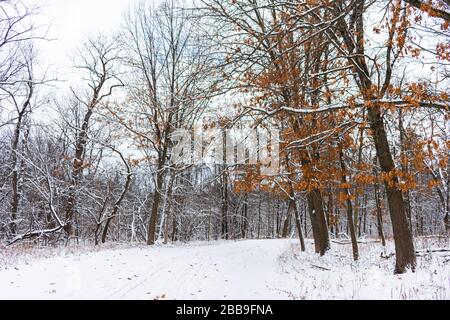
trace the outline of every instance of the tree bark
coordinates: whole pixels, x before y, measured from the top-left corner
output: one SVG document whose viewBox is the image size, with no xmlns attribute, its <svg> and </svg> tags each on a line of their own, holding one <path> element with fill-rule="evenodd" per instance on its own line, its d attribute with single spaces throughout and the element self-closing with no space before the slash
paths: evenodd
<svg viewBox="0 0 450 320">
<path fill-rule="evenodd" d="M 399 123 L 399 128 L 400 148 L 401 156 L 402 156 L 406 153 L 405 146 L 405 131 L 403 125 L 403 115 L 401 107 L 398 111 Z M 406 213 L 410 227 L 411 229 L 412 227 L 412 217 L 410 199 L 410 191 L 408 190 L 404 193 L 404 197 Z M 403 164 L 403 162 L 401 163 L 401 167 L 402 171 L 406 174 L 409 174 L 409 171 L 408 166 Z"/>
<path fill-rule="evenodd" d="M 226 164 L 227 158 L 227 141 L 226 130 L 224 129 L 222 133 L 223 149 L 222 159 L 223 163 L 223 169 L 221 179 L 221 190 L 222 194 L 221 203 L 221 234 L 222 238 L 227 240 L 229 239 L 228 226 L 228 175 L 227 162 Z"/>
<path fill-rule="evenodd" d="M 399 181 L 398 176 L 392 176 L 393 184 L 385 182 L 387 196 L 393 230 L 396 255 L 396 262 L 394 274 L 405 273 L 407 268 L 411 268 L 414 272 L 416 265 L 416 258 L 411 229 L 407 217 L 406 210 L 403 198 L 402 193 L 398 188 Z M 373 134 L 378 159 L 382 171 L 387 174 L 392 174 L 395 167 L 391 152 L 389 146 L 381 112 L 379 107 L 369 107 L 368 113 L 370 124 Z"/>
<path fill-rule="evenodd" d="M 156 183 L 153 198 L 152 208 L 147 233 L 147 245 L 153 245 L 155 242 L 156 230 L 156 226 L 158 218 L 159 210 L 161 199 L 161 191 L 163 186 L 164 174 L 164 170 L 162 165 L 159 165 L 157 170 L 156 177 Z"/>
<path fill-rule="evenodd" d="M 292 212 L 291 207 L 291 201 L 289 201 L 289 202 L 286 213 L 284 222 L 283 225 L 281 238 L 287 238 L 289 234 L 290 225 Z"/>
<path fill-rule="evenodd" d="M 290 209 L 291 207 L 294 213 L 295 221 L 295 222 L 299 238 L 301 247 L 301 251 L 306 251 L 304 238 L 300 221 L 300 217 L 297 205 L 297 201 L 296 203 L 295 199 L 291 199 L 290 202 Z"/>
<path fill-rule="evenodd" d="M 314 189 L 307 193 L 307 199 L 309 207 L 310 216 L 310 220 L 311 220 L 316 253 L 323 255 L 330 249 L 330 244 L 327 224 L 323 205 L 323 201 L 321 193 L 319 189 Z"/>
<path fill-rule="evenodd" d="M 374 86 L 370 77 L 370 71 L 366 60 L 364 32 L 353 32 L 353 30 L 364 30 L 364 19 L 365 1 L 357 1 L 353 4 L 352 11 L 352 26 L 347 25 L 346 21 L 342 19 L 338 23 L 337 31 L 341 34 L 343 40 L 348 49 L 348 54 L 347 59 L 354 67 L 354 78 L 364 99 L 368 104 L 367 110 L 368 118 L 374 140 L 377 157 L 381 168 L 384 173 L 392 175 L 395 168 L 393 157 L 390 150 L 382 114 L 382 109 L 380 105 L 373 102 L 380 98 L 373 90 Z M 392 184 L 385 182 L 386 190 L 393 229 L 396 255 L 396 260 L 395 273 L 405 273 L 407 268 L 415 269 L 416 265 L 416 259 L 411 229 L 408 222 L 405 205 L 402 193 L 398 188 L 399 178 L 395 175 L 392 178 Z M 384 95 L 390 82 L 391 72 L 387 72 L 382 90 L 379 94 Z M 391 61 L 387 61 L 388 68 L 391 68 Z M 336 35 L 330 34 L 331 38 Z"/>
<path fill-rule="evenodd" d="M 11 221 L 10 228 L 11 234 L 14 236 L 17 232 L 17 226 L 16 221 L 18 213 L 19 203 L 20 199 L 19 186 L 19 170 L 20 172 L 18 157 L 18 151 L 21 134 L 22 125 L 28 109 L 29 108 L 34 91 L 34 86 L 30 75 L 28 86 L 28 93 L 26 99 L 18 111 L 17 122 L 15 126 L 13 139 L 11 149 L 11 154 L 12 178 L 11 182 L 12 188 L 12 196 L 10 210 L 11 214 L 10 214 L 12 222 Z M 19 109 L 18 104 L 15 108 Z"/>
<path fill-rule="evenodd" d="M 376 209 L 377 225 L 378 234 L 381 239 L 383 247 L 384 246 L 386 246 L 386 243 L 383 230 L 383 221 L 382 216 L 381 203 L 379 187 L 378 182 L 375 182 L 374 186 L 375 194 Z"/>
<path fill-rule="evenodd" d="M 344 187 L 343 189 L 346 196 L 347 217 L 347 221 L 349 228 L 352 245 L 353 259 L 356 261 L 359 257 L 358 247 L 355 227 L 353 219 L 353 209 L 352 202 L 350 198 L 350 193 L 348 188 Z M 339 155 L 340 164 L 342 172 L 341 179 L 343 184 L 347 184 L 346 170 L 342 148 L 340 146 Z"/>
<path fill-rule="evenodd" d="M 130 186 L 132 178 L 132 174 L 129 166 L 127 164 L 127 174 L 125 183 L 122 191 L 119 197 L 115 203 L 114 206 L 112 213 L 109 216 L 106 221 L 106 223 L 102 233 L 102 240 L 101 238 L 102 244 L 106 242 L 107 235 L 110 224 L 114 218 L 118 214 L 120 207 L 120 206 L 126 195 Z M 126 163 L 125 159 L 122 156 L 122 160 Z"/>
<path fill-rule="evenodd" d="M 244 195 L 243 206 L 243 211 L 241 227 L 241 235 L 244 240 L 247 236 L 248 228 L 248 195 L 246 194 Z"/>
</svg>

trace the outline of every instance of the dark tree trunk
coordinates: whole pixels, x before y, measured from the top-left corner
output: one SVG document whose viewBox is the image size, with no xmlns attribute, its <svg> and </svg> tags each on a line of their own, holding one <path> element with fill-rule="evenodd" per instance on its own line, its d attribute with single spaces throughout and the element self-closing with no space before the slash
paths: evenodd
<svg viewBox="0 0 450 320">
<path fill-rule="evenodd" d="M 308 235 L 307 217 L 306 209 L 307 211 L 306 205 L 304 205 L 303 208 L 303 212 L 304 222 L 303 220 L 304 226 L 303 225 L 304 229 L 304 234 L 306 238 Z"/>
<path fill-rule="evenodd" d="M 291 220 L 292 211 L 291 208 L 291 201 L 289 201 L 289 202 L 286 213 L 285 218 L 283 225 L 281 237 L 283 238 L 287 238 L 289 235 Z"/>
<path fill-rule="evenodd" d="M 173 214 L 172 225 L 172 229 L 171 240 L 172 242 L 177 241 L 177 218 L 175 214 Z"/>
<path fill-rule="evenodd" d="M 396 260 L 395 273 L 404 273 L 407 268 L 415 269 L 416 265 L 416 258 L 411 229 L 408 220 L 402 193 L 398 188 L 399 180 L 395 174 L 392 178 L 392 183 L 385 182 L 386 191 L 387 195 L 393 230 L 396 254 Z M 389 146 L 381 112 L 378 107 L 372 107 L 368 109 L 369 119 L 374 139 L 378 159 L 382 171 L 387 174 L 392 174 L 395 168 L 394 162 L 392 156 Z"/>
<path fill-rule="evenodd" d="M 334 209 L 333 200 L 333 194 L 331 188 L 328 192 L 328 196 L 327 215 L 327 223 L 329 227 L 331 235 L 332 234 L 335 232 L 335 225 L 334 221 L 329 221 L 332 219 L 330 219 L 333 214 Z"/>
<path fill-rule="evenodd" d="M 94 242 L 96 246 L 99 244 L 99 232 L 102 225 L 102 219 L 104 212 L 106 209 L 109 199 L 109 197 L 106 197 L 103 203 L 102 207 L 99 211 L 98 216 L 96 227 L 96 228 L 94 231 Z"/>
<path fill-rule="evenodd" d="M 399 140 L 400 146 L 401 156 L 405 155 L 406 150 L 405 149 L 405 131 L 403 125 L 403 115 L 401 107 L 398 111 L 399 123 L 400 142 Z M 410 228 L 412 228 L 412 218 L 410 200 L 410 194 L 409 190 L 405 192 L 404 197 L 406 214 L 410 225 Z M 402 160 L 401 165 L 402 171 L 407 175 L 409 170 L 408 165 L 405 165 Z"/>
<path fill-rule="evenodd" d="M 304 238 L 301 225 L 299 211 L 298 212 L 297 201 L 296 203 L 295 199 L 291 199 L 290 202 L 290 209 L 291 207 L 294 213 L 295 221 L 295 222 L 299 238 L 301 247 L 301 251 L 306 251 Z M 294 196 L 293 193 L 292 196 Z"/>
<path fill-rule="evenodd" d="M 353 259 L 356 261 L 359 257 L 358 246 L 355 227 L 353 219 L 353 209 L 352 202 L 350 198 L 350 193 L 348 188 L 344 187 L 343 189 L 346 196 L 347 217 L 347 221 L 350 233 L 352 245 Z M 341 179 L 342 183 L 345 184 L 347 183 L 346 170 L 342 148 L 340 148 L 339 153 L 340 164 L 342 172 Z"/>
<path fill-rule="evenodd" d="M 354 72 L 355 80 L 358 84 L 361 93 L 365 101 L 370 104 L 367 108 L 368 117 L 375 145 L 376 153 L 381 168 L 384 173 L 393 175 L 395 167 L 393 157 L 389 147 L 386 131 L 384 125 L 381 106 L 373 102 L 380 98 L 373 90 L 374 86 L 369 76 L 371 73 L 366 61 L 364 32 L 353 32 L 350 30 L 364 30 L 364 19 L 365 1 L 356 1 L 353 6 L 352 18 L 352 26 L 347 25 L 346 21 L 342 19 L 338 23 L 337 31 L 340 33 L 351 56 L 348 61 L 354 65 Z M 385 183 L 394 236 L 396 259 L 395 273 L 405 273 L 407 268 L 415 269 L 416 263 L 416 258 L 411 229 L 408 220 L 404 201 L 402 193 L 398 188 L 398 178 L 395 174 L 392 178 L 392 183 Z M 384 95 L 390 82 L 391 72 L 387 72 L 384 83 L 379 95 Z"/>
<path fill-rule="evenodd" d="M 222 238 L 227 240 L 229 239 L 228 220 L 228 181 L 227 158 L 227 140 L 225 128 L 222 133 L 223 147 L 223 168 L 221 186 L 222 197 L 221 202 L 221 234 Z"/>
<path fill-rule="evenodd" d="M 447 166 L 447 173 L 446 192 L 446 207 L 444 221 L 446 231 L 450 233 L 450 161 L 448 161 Z"/>
<path fill-rule="evenodd" d="M 275 214 L 276 220 L 276 230 L 275 228 L 276 233 L 276 237 L 279 238 L 280 238 L 281 234 L 281 218 L 282 214 L 280 212 L 280 201 L 277 200 L 277 204 L 276 215 Z"/>
<path fill-rule="evenodd" d="M 66 233 L 68 240 L 73 234 L 73 226 L 75 221 L 74 217 L 75 213 L 76 197 L 77 188 L 84 165 L 85 150 L 87 142 L 87 131 L 89 127 L 89 121 L 93 114 L 93 109 L 96 103 L 92 102 L 92 103 L 85 115 L 83 120 L 81 129 L 77 136 L 76 142 L 75 153 L 72 166 L 71 179 L 68 198 L 66 204 L 65 223 L 64 230 Z"/>
<path fill-rule="evenodd" d="M 386 243 L 383 230 L 383 222 L 382 215 L 381 202 L 380 189 L 377 181 L 375 181 L 374 186 L 376 207 L 377 227 L 379 237 L 381 238 L 382 244 L 385 247 Z M 374 171 L 376 179 L 377 180 L 378 180 L 378 175 L 376 170 L 374 167 Z M 376 164 L 376 157 L 374 163 Z"/>
<path fill-rule="evenodd" d="M 262 200 L 261 199 L 261 195 L 259 196 L 258 209 L 258 214 L 257 231 L 257 239 L 260 239 L 261 229 L 261 204 Z"/>
<path fill-rule="evenodd" d="M 161 191 L 163 187 L 164 172 L 163 166 L 159 165 L 157 173 L 155 191 L 154 191 L 152 208 L 147 233 L 147 245 L 152 245 L 155 243 L 156 229 L 156 225 L 158 220 L 159 210 L 161 199 Z"/>
<path fill-rule="evenodd" d="M 324 209 L 322 196 L 320 190 L 315 189 L 307 193 L 307 198 L 309 207 L 310 217 L 315 245 L 316 254 L 324 255 L 330 248 L 330 244 L 328 231 Z"/>
<path fill-rule="evenodd" d="M 111 223 L 114 218 L 119 212 L 120 206 L 126 195 L 130 186 L 132 177 L 132 174 L 127 164 L 128 173 L 127 171 L 127 173 L 126 180 L 122 191 L 119 197 L 115 203 L 114 206 L 112 213 L 109 216 L 106 221 L 106 223 L 102 233 L 102 243 L 105 243 L 106 241 L 108 230 Z"/>
<path fill-rule="evenodd" d="M 173 218 L 172 197 L 173 193 L 174 185 L 177 181 L 176 175 L 175 171 L 173 171 L 170 177 L 170 179 L 167 193 L 166 198 L 166 218 L 164 222 L 163 231 L 163 243 L 167 245 L 169 238 L 169 228 L 171 221 Z"/>
<path fill-rule="evenodd" d="M 10 210 L 11 221 L 10 228 L 11 234 L 14 236 L 17 232 L 17 225 L 16 223 L 18 212 L 20 198 L 19 185 L 19 170 L 20 172 L 18 157 L 18 151 L 21 134 L 22 127 L 27 111 L 29 108 L 34 91 L 34 86 L 30 77 L 28 85 L 28 93 L 27 97 L 25 101 L 21 106 L 17 116 L 17 122 L 15 126 L 12 144 L 11 149 L 12 183 L 12 196 Z M 17 109 L 20 107 L 16 105 Z"/>
<path fill-rule="evenodd" d="M 221 234 L 222 238 L 227 240 L 229 239 L 228 220 L 228 174 L 224 168 L 224 171 L 222 175 L 222 194 L 221 215 Z"/>
<path fill-rule="evenodd" d="M 362 229 L 364 234 L 368 233 L 367 232 L 367 221 L 368 217 L 367 216 L 367 193 L 365 193 L 363 199 L 364 199 L 363 206 L 364 204 L 363 211 L 363 229 Z M 367 189 L 366 190 L 367 192 Z"/>
<path fill-rule="evenodd" d="M 245 193 L 243 203 L 243 207 L 242 211 L 243 211 L 242 217 L 241 230 L 241 235 L 244 240 L 247 236 L 248 228 L 248 195 L 246 194 Z"/>
</svg>

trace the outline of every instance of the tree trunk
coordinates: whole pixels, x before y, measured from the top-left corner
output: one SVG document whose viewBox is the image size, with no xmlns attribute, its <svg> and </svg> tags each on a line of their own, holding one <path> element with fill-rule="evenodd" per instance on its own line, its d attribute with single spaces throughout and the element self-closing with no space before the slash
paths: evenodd
<svg viewBox="0 0 450 320">
<path fill-rule="evenodd" d="M 297 202 L 294 200 L 296 199 L 291 199 L 290 202 L 290 207 L 293 208 L 296 225 L 297 230 L 300 242 L 301 247 L 301 251 L 306 251 L 304 238 L 301 225 L 299 213 L 297 205 Z"/>
<path fill-rule="evenodd" d="M 382 244 L 384 246 L 386 246 L 386 244 L 383 230 L 383 226 L 382 213 L 380 201 L 379 191 L 378 184 L 375 184 L 375 191 L 376 207 L 377 225 L 379 237 L 381 238 Z"/>
<path fill-rule="evenodd" d="M 13 141 L 12 142 L 11 149 L 12 183 L 12 196 L 10 210 L 11 221 L 10 228 L 11 234 L 14 236 L 17 232 L 17 225 L 16 223 L 18 212 L 20 198 L 19 185 L 19 175 L 20 167 L 18 159 L 18 151 L 21 133 L 22 125 L 32 98 L 34 90 L 34 87 L 31 80 L 28 85 L 29 92 L 27 97 L 25 101 L 21 107 L 20 111 L 17 116 L 17 122 L 14 131 Z"/>
<path fill-rule="evenodd" d="M 87 131 L 89 127 L 89 121 L 93 114 L 93 105 L 88 108 L 88 110 L 84 117 L 80 131 L 77 135 L 75 153 L 72 166 L 71 178 L 71 182 L 69 188 L 69 193 L 66 205 L 65 224 L 64 229 L 68 240 L 73 234 L 73 228 L 75 211 L 76 199 L 76 191 L 84 165 L 85 150 L 87 142 Z"/>
<path fill-rule="evenodd" d="M 335 227 L 333 221 L 330 221 L 333 214 L 334 209 L 333 200 L 334 202 L 333 195 L 331 188 L 330 188 L 328 192 L 328 196 L 327 213 L 327 223 L 329 227 L 330 232 L 332 235 L 335 231 Z"/>
<path fill-rule="evenodd" d="M 321 193 L 317 188 L 307 193 L 307 197 L 309 208 L 310 216 L 315 244 L 316 253 L 323 255 L 330 249 L 330 244 L 327 224 L 324 210 L 323 205 L 323 201 Z"/>
<path fill-rule="evenodd" d="M 244 196 L 243 208 L 242 212 L 243 211 L 241 227 L 241 235 L 244 240 L 247 236 L 248 228 L 248 196 L 246 193 Z"/>
<path fill-rule="evenodd" d="M 374 104 L 375 101 L 383 97 L 378 97 L 373 90 L 374 86 L 369 76 L 371 73 L 366 61 L 364 32 L 350 32 L 351 28 L 347 25 L 345 20 L 341 19 L 338 23 L 338 27 L 337 31 L 341 33 L 343 39 L 347 47 L 351 57 L 348 61 L 354 65 L 354 72 L 355 80 L 359 85 L 360 92 L 366 102 L 370 104 L 367 108 L 368 118 L 372 132 L 372 136 L 374 140 L 376 152 L 379 162 L 381 168 L 384 173 L 392 175 L 395 168 L 393 157 L 389 147 L 387 136 L 384 125 L 381 106 Z M 395 273 L 405 273 L 407 268 L 415 269 L 416 263 L 416 259 L 411 229 L 408 222 L 405 205 L 402 193 L 398 188 L 398 177 L 394 175 L 392 178 L 392 184 L 385 182 L 387 195 L 393 230 L 396 254 L 396 260 Z M 364 15 L 365 5 L 364 1 L 355 1 L 353 9 L 353 21 L 355 30 L 364 30 Z M 389 84 L 390 74 L 386 74 L 385 85 Z"/>
<path fill-rule="evenodd" d="M 405 155 L 405 131 L 403 125 L 403 115 L 401 107 L 398 111 L 399 123 L 399 136 L 400 140 L 399 142 L 400 146 L 400 150 L 401 156 Z M 410 228 L 412 228 L 412 218 L 410 200 L 410 194 L 409 190 L 405 192 L 404 197 L 406 214 L 410 225 Z M 403 161 L 402 160 L 401 165 L 402 171 L 406 174 L 410 173 L 409 172 L 408 166 L 403 163 Z"/>
<path fill-rule="evenodd" d="M 229 236 L 228 231 L 228 183 L 227 158 L 227 141 L 226 130 L 224 129 L 222 133 L 223 149 L 222 159 L 223 163 L 222 181 L 221 185 L 222 197 L 221 202 L 222 200 L 221 207 L 221 234 L 222 238 L 228 240 Z"/>
<path fill-rule="evenodd" d="M 261 229 L 261 195 L 259 196 L 258 211 L 258 215 L 257 232 L 257 239 L 260 239 Z"/>
<path fill-rule="evenodd" d="M 96 229 L 94 231 L 94 241 L 96 247 L 99 243 L 99 233 L 102 223 L 102 218 L 106 209 L 109 199 L 109 197 L 106 197 L 104 201 L 101 209 L 99 210 L 98 217 L 96 225 Z"/>
<path fill-rule="evenodd" d="M 444 223 L 445 229 L 449 234 L 450 232 L 450 161 L 448 161 L 447 166 L 447 171 L 446 192 L 446 199 L 445 208 Z"/>
<path fill-rule="evenodd" d="M 132 177 L 132 174 L 129 166 L 127 164 L 127 174 L 125 183 L 122 191 L 119 197 L 116 202 L 115 201 L 114 207 L 112 212 L 107 219 L 105 226 L 102 233 L 102 240 L 101 238 L 102 244 L 106 242 L 107 235 L 110 224 L 114 218 L 118 214 L 120 207 L 120 206 L 126 195 L 130 186 Z M 126 165 L 126 161 L 123 159 L 125 163 Z"/>
<path fill-rule="evenodd" d="M 348 188 L 344 187 L 343 189 L 346 196 L 347 217 L 347 221 L 349 228 L 351 239 L 352 245 L 353 259 L 356 261 L 359 257 L 358 246 L 357 242 L 356 233 L 353 217 L 353 209 L 352 202 L 350 198 L 350 193 Z M 339 154 L 340 164 L 342 172 L 341 175 L 341 180 L 343 184 L 347 184 L 346 170 L 342 148 L 340 146 Z"/>
<path fill-rule="evenodd" d="M 228 175 L 225 168 L 224 168 L 224 172 L 222 174 L 222 194 L 221 215 L 221 234 L 222 238 L 227 240 L 229 239 L 228 224 Z"/>
<path fill-rule="evenodd" d="M 157 173 L 155 191 L 153 197 L 153 201 L 151 214 L 147 232 L 147 245 L 153 245 L 155 242 L 156 226 L 158 219 L 159 208 L 161 200 L 161 191 L 163 186 L 163 182 L 164 174 L 162 165 L 159 165 Z"/>
<path fill-rule="evenodd" d="M 167 208 L 167 215 L 166 219 L 164 223 L 164 238 L 163 243 L 166 244 L 168 243 L 169 237 L 169 225 L 170 225 L 173 218 L 172 201 L 172 193 L 173 187 L 171 186 L 169 191 L 167 201 L 168 201 Z"/>
<path fill-rule="evenodd" d="M 286 213 L 284 222 L 283 225 L 281 238 L 287 238 L 289 234 L 290 225 L 291 215 L 292 214 L 291 207 L 291 201 L 289 201 L 289 205 L 288 205 Z"/>
<path fill-rule="evenodd" d="M 393 175 L 393 184 L 385 182 L 386 191 L 387 195 L 393 230 L 396 254 L 396 260 L 395 273 L 405 273 L 407 268 L 415 269 L 416 265 L 416 258 L 411 229 L 407 218 L 405 206 L 402 193 L 398 188 L 398 177 Z M 379 107 L 370 107 L 368 110 L 370 124 L 373 134 L 377 155 L 381 169 L 387 174 L 392 174 L 395 168 L 394 162 L 390 151 L 386 132 L 384 126 L 383 119 Z"/>
<path fill-rule="evenodd" d="M 173 212 L 172 225 L 172 229 L 171 240 L 172 242 L 177 241 L 177 230 L 178 232 L 177 225 L 177 221 L 176 216 Z"/>
</svg>

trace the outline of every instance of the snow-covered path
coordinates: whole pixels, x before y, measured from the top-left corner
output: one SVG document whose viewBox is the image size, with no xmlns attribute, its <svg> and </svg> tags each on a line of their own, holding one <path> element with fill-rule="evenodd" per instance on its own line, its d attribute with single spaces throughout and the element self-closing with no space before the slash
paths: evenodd
<svg viewBox="0 0 450 320">
<path fill-rule="evenodd" d="M 409 272 L 403 275 L 393 275 L 393 243 L 389 241 L 387 249 L 377 243 L 360 244 L 361 259 L 356 262 L 351 259 L 351 246 L 334 244 L 323 258 L 315 254 L 312 240 L 307 240 L 307 252 L 300 252 L 298 240 L 248 240 L 151 247 L 143 246 L 108 249 L 87 253 L 62 255 L 45 259 L 31 259 L 28 263 L 12 264 L 6 269 L 0 271 L 0 299 L 220 299 L 250 299 L 254 300 L 275 299 L 450 299 L 450 261 L 447 255 L 436 253 L 418 257 L 418 266 L 415 273 Z M 439 247 L 449 247 L 450 243 L 440 241 Z M 437 244 L 421 243 L 424 248 Z"/>
<path fill-rule="evenodd" d="M 34 262 L 30 265 L 23 265 L 0 272 L 0 299 L 80 299 L 237 299 L 278 299 L 288 298 L 288 294 L 282 291 L 284 279 L 279 272 L 279 256 L 292 244 L 294 240 L 268 240 L 260 241 L 225 242 L 189 246 L 121 249 L 117 250 L 108 250 L 75 256 L 46 259 Z"/>
</svg>

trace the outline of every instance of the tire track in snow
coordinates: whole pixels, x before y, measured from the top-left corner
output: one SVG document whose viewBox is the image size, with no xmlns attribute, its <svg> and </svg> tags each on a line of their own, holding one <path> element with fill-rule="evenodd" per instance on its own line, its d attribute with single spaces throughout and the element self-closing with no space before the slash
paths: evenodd
<svg viewBox="0 0 450 320">
<path fill-rule="evenodd" d="M 133 283 L 127 284 L 114 291 L 111 294 L 107 295 L 106 299 L 114 299 L 112 300 L 123 298 L 134 290 L 140 287 L 152 277 L 157 274 L 165 270 L 169 267 L 174 264 L 179 257 L 173 257 L 168 259 L 165 263 L 161 265 L 155 270 L 154 269 L 147 273 L 142 276 L 144 277 L 138 276 L 142 279 L 137 280 Z"/>
<path fill-rule="evenodd" d="M 122 299 L 128 296 L 136 297 L 142 299 L 144 297 L 134 295 L 132 292 L 154 290 L 151 286 L 153 281 L 157 286 L 162 280 L 154 278 L 161 273 L 165 273 L 160 277 L 163 279 L 170 270 L 170 276 L 176 279 L 172 284 L 176 285 L 177 292 L 176 297 L 168 297 L 166 298 L 185 299 L 199 298 L 198 296 L 204 294 L 207 288 L 219 286 L 223 288 L 224 297 L 228 296 L 228 289 L 231 281 L 225 278 L 231 278 L 225 274 L 229 266 L 227 265 L 224 269 L 217 272 L 218 276 L 214 283 L 211 283 L 212 279 L 210 276 L 213 268 L 218 269 L 217 258 L 221 258 L 217 246 L 213 247 L 211 252 L 208 251 L 206 256 L 201 256 L 205 247 L 192 247 L 188 248 L 186 253 L 169 258 L 156 269 L 150 271 L 131 283 L 120 287 L 108 295 L 106 299 Z M 225 244 L 226 250 L 224 253 L 229 261 L 233 256 L 233 260 L 240 261 L 239 256 L 248 251 L 241 248 L 230 250 L 230 244 Z M 162 292 L 151 292 L 157 294 L 166 294 L 172 288 L 165 287 Z M 191 264 L 200 268 L 190 268 Z M 148 282 L 149 288 L 143 288 Z M 152 263 L 159 263 L 155 259 Z"/>
</svg>

